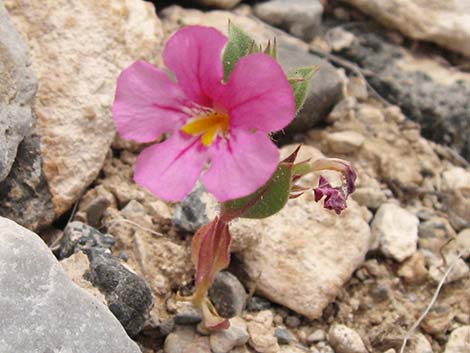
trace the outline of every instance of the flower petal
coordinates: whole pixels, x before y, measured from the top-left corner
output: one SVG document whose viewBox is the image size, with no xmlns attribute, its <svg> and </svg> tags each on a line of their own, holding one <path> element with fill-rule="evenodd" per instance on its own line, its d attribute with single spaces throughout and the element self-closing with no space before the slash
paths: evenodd
<svg viewBox="0 0 470 353">
<path fill-rule="evenodd" d="M 271 57 L 265 54 L 257 53 L 242 58 L 237 64 L 228 81 L 220 98 L 220 103 L 229 111 L 231 127 L 243 127 L 247 129 L 258 129 L 265 132 L 277 131 L 287 126 L 295 116 L 295 101 L 293 91 L 280 65 Z"/>
<path fill-rule="evenodd" d="M 186 115 L 182 110 L 187 101 L 185 94 L 163 71 L 144 61 L 137 61 L 122 72 L 118 79 L 115 98 L 113 106 L 113 115 L 117 129 L 122 137 L 140 142 L 151 142 L 166 132 L 174 131 L 183 123 Z"/>
<path fill-rule="evenodd" d="M 175 75 L 180 85 L 188 97 L 193 101 L 201 105 L 208 107 L 212 107 L 212 92 L 219 92 L 223 77 L 222 51 L 227 41 L 227 37 L 214 28 L 201 26 L 188 26 L 176 32 L 168 41 L 163 53 L 163 57 L 165 64 Z"/>
<path fill-rule="evenodd" d="M 318 187 L 314 188 L 315 201 L 317 202 L 321 200 L 325 195 L 324 204 L 324 208 L 333 210 L 339 215 L 347 207 L 346 202 L 346 198 L 347 198 L 339 188 L 335 188 L 331 186 L 327 179 L 320 175 Z"/>
<path fill-rule="evenodd" d="M 180 201 L 192 190 L 196 182 L 204 167 L 207 157 L 198 137 L 192 137 L 186 136 L 181 133 L 176 133 L 167 140 L 161 143 L 153 145 L 143 150 L 137 159 L 134 178 L 137 183 L 145 187 L 160 198 L 169 201 Z"/>
<path fill-rule="evenodd" d="M 202 180 L 207 190 L 215 196 L 220 201 L 224 201 L 238 198 L 246 196 L 252 193 L 267 182 L 277 168 L 279 161 L 279 152 L 277 148 L 266 134 L 262 132 L 253 133 L 240 130 L 232 133 L 229 140 L 221 139 L 214 144 L 209 151 L 211 158 L 211 163 L 207 172 L 203 175 Z"/>
</svg>

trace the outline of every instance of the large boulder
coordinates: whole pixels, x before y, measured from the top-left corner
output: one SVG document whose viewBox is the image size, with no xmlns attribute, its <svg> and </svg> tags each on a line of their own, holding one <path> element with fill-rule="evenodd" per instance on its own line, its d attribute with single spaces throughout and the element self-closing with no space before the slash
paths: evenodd
<svg viewBox="0 0 470 353">
<path fill-rule="evenodd" d="M 71 281 L 44 242 L 35 234 L 7 219 L 0 217 L 0 280 L 2 284 L 0 291 L 0 316 L 7 319 L 0 322 L 0 353 L 63 352 L 86 353 L 140 353 L 138 346 L 128 338 L 123 328 L 107 307 L 86 291 L 78 287 Z"/>
<path fill-rule="evenodd" d="M 406 35 L 414 39 L 430 41 L 452 50 L 470 56 L 470 2 L 467 0 L 435 0 L 431 1 L 415 0 L 342 0 L 355 6 L 364 12 L 372 16 L 383 24 L 399 30 Z"/>
<path fill-rule="evenodd" d="M 161 27 L 152 4 L 139 0 L 107 0 L 98 2 L 90 0 L 62 0 L 50 2 L 40 2 L 25 0 L 6 0 L 5 4 L 14 24 L 27 41 L 31 51 L 33 68 L 39 80 L 39 87 L 34 106 L 37 117 L 37 133 L 41 140 L 41 153 L 44 163 L 44 172 L 49 186 L 56 216 L 60 215 L 67 211 L 99 173 L 115 133 L 111 112 L 116 80 L 121 70 L 137 59 L 152 60 L 159 52 L 162 36 Z"/>
<path fill-rule="evenodd" d="M 33 121 L 31 106 L 33 98 L 37 88 L 37 81 L 31 68 L 31 61 L 27 47 L 23 40 L 12 24 L 6 11 L 2 3 L 0 1 L 0 182 L 6 178 L 10 171 L 16 156 L 18 147 L 20 143 L 30 132 Z"/>
</svg>

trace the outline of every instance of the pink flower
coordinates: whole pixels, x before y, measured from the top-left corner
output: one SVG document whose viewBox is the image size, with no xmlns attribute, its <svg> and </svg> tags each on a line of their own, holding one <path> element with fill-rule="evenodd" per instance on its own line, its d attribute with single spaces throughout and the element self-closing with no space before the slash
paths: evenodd
<svg viewBox="0 0 470 353">
<path fill-rule="evenodd" d="M 242 197 L 253 192 L 264 184 L 274 172 L 279 162 L 279 152 L 267 134 L 284 128 L 295 117 L 295 103 L 292 89 L 280 65 L 268 55 L 259 53 L 246 56 L 240 59 L 227 82 L 223 82 L 224 71 L 222 60 L 222 53 L 228 39 L 213 27 L 191 26 L 177 31 L 168 41 L 163 53 L 164 64 L 174 73 L 177 83 L 173 82 L 164 71 L 144 61 L 137 61 L 122 72 L 118 80 L 113 112 L 117 128 L 122 137 L 140 142 L 152 142 L 166 132 L 170 136 L 166 141 L 145 148 L 137 159 L 134 180 L 161 198 L 172 201 L 182 200 L 193 188 L 199 177 L 208 191 L 221 201 Z"/>
</svg>

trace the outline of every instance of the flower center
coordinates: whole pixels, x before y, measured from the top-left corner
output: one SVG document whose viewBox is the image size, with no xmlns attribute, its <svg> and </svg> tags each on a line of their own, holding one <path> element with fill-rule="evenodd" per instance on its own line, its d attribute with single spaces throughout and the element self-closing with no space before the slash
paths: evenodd
<svg viewBox="0 0 470 353">
<path fill-rule="evenodd" d="M 183 126 L 182 131 L 188 134 L 193 135 L 201 135 L 201 141 L 204 146 L 209 146 L 212 144 L 219 133 L 226 135 L 228 131 L 229 127 L 229 115 L 213 111 L 208 114 L 196 117 L 190 120 L 187 124 Z"/>
</svg>

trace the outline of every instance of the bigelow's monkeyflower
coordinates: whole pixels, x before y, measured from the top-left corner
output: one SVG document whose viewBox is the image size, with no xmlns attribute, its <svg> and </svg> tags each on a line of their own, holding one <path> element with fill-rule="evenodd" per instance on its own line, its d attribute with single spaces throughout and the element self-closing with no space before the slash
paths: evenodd
<svg viewBox="0 0 470 353">
<path fill-rule="evenodd" d="M 229 39 L 216 29 L 202 26 L 190 26 L 177 31 L 168 41 L 163 53 L 164 64 L 176 75 L 177 83 L 173 82 L 165 72 L 144 61 L 138 61 L 122 72 L 118 80 L 113 113 L 117 129 L 122 137 L 140 142 L 152 142 L 166 133 L 170 135 L 168 139 L 143 150 L 136 162 L 134 180 L 165 200 L 174 201 L 182 200 L 193 188 L 200 175 L 205 188 L 220 201 L 243 197 L 257 190 L 271 177 L 279 164 L 279 151 L 267 134 L 286 127 L 295 116 L 296 109 L 293 91 L 287 78 L 277 61 L 267 54 L 255 53 L 245 56 L 238 61 L 227 82 L 223 82 L 224 76 L 222 53 Z"/>
<path fill-rule="evenodd" d="M 268 133 L 280 130 L 290 123 L 305 101 L 310 80 L 315 72 L 315 67 L 305 67 L 292 71 L 286 76 L 276 60 L 276 44 L 270 44 L 263 50 L 253 39 L 232 24 L 229 28 L 229 39 L 214 28 L 199 26 L 190 26 L 177 31 L 168 41 L 163 53 L 164 62 L 177 79 L 175 83 L 165 72 L 144 61 L 137 61 L 122 72 L 118 80 L 113 112 L 117 129 L 122 137 L 144 143 L 154 141 L 166 134 L 167 139 L 144 149 L 137 159 L 134 180 L 164 200 L 175 201 L 182 200 L 193 188 L 199 177 L 207 190 L 221 202 L 220 214 L 197 231 L 192 240 L 192 260 L 196 268 L 194 294 L 181 300 L 189 300 L 202 311 L 204 327 L 214 330 L 228 328 L 229 319 L 220 317 L 206 294 L 217 274 L 229 265 L 231 236 L 229 226 L 234 218 L 266 218 L 280 211 L 290 199 L 313 190 L 316 202 L 324 198 L 324 207 L 340 214 L 346 207 L 346 199 L 354 189 L 356 174 L 350 163 L 339 159 L 305 160 L 297 164 L 296 159 L 300 147 L 284 160 L 279 161 L 279 152 Z M 334 187 L 321 175 L 318 187 L 297 186 L 297 181 L 307 174 L 321 172 L 325 170 L 336 171 L 342 175 L 343 185 Z"/>
</svg>

